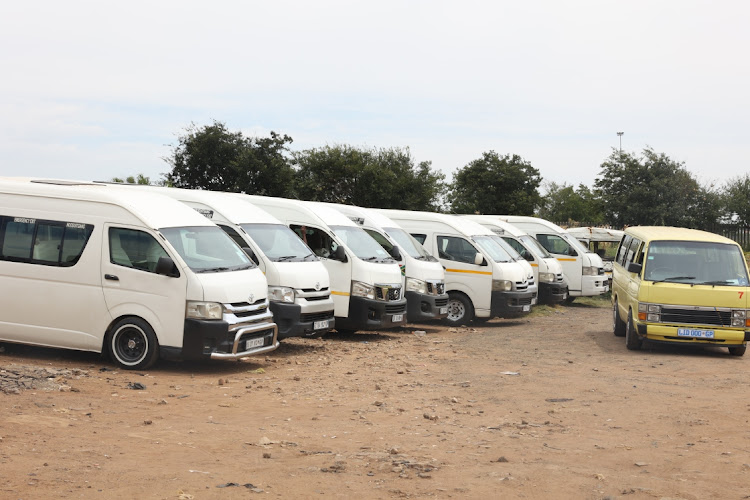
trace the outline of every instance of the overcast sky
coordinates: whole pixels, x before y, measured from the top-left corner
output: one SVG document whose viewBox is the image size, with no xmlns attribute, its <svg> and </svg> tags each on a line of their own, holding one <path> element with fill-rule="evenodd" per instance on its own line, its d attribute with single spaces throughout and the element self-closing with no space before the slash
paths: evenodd
<svg viewBox="0 0 750 500">
<path fill-rule="evenodd" d="M 623 130 L 622 149 L 634 153 L 649 147 L 683 163 L 702 182 L 722 182 L 747 172 L 750 155 L 750 57 L 750 3 L 678 0 L 580 1 L 396 1 L 358 2 L 350 0 L 195 1 L 156 1 L 100 2 L 31 0 L 4 3 L 0 26 L 0 175 L 102 180 L 141 173 L 155 179 L 170 169 L 163 159 L 188 125 L 224 122 L 231 131 L 267 136 L 271 130 L 292 136 L 294 150 L 342 143 L 370 147 L 409 147 L 416 161 L 429 161 L 448 176 L 486 151 L 519 155 L 538 169 L 546 182 L 592 185 L 602 163 L 619 144 L 617 132 Z"/>
</svg>

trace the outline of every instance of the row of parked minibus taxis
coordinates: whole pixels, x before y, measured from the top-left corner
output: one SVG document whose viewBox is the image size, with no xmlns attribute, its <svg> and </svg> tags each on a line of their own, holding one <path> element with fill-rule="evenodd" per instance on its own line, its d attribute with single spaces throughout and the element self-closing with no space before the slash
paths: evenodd
<svg viewBox="0 0 750 500">
<path fill-rule="evenodd" d="M 556 225 L 534 217 L 451 215 L 422 212 L 372 209 L 278 198 L 161 187 L 7 177 L 0 182 L 0 341 L 101 352 L 126 369 L 144 369 L 160 359 L 236 359 L 273 351 L 285 337 L 316 337 L 331 331 L 376 330 L 440 319 L 452 325 L 526 315 L 536 303 L 558 303 L 579 296 L 600 295 L 609 289 L 602 259 Z"/>
</svg>

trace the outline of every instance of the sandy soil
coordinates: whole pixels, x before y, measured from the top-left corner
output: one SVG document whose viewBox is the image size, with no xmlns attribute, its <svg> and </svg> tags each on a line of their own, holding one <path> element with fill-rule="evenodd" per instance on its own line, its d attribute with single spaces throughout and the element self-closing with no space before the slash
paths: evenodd
<svg viewBox="0 0 750 500">
<path fill-rule="evenodd" d="M 520 320 L 496 320 L 470 328 L 451 329 L 437 325 L 411 325 L 405 330 L 290 341 L 266 357 L 242 361 L 186 364 L 162 362 L 148 372 L 124 372 L 96 355 L 5 344 L 0 358 L 0 498 L 342 498 L 737 499 L 750 498 L 750 411 L 748 359 L 728 356 L 726 349 L 650 346 L 642 352 L 631 352 L 611 333 L 609 308 L 573 304 Z"/>
</svg>

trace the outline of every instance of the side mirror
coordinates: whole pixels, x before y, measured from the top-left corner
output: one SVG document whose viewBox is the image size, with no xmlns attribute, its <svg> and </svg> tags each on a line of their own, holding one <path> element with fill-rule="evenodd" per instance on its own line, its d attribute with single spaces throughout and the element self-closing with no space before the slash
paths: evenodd
<svg viewBox="0 0 750 500">
<path fill-rule="evenodd" d="M 388 253 L 396 260 L 399 261 L 403 260 L 399 250 L 398 246 L 394 245 Z"/>
<path fill-rule="evenodd" d="M 642 264 L 632 262 L 630 263 L 629 263 L 626 269 L 629 272 L 633 273 L 640 274 L 640 273 L 642 269 Z"/>
<path fill-rule="evenodd" d="M 343 262 L 343 263 L 348 262 L 348 259 L 344 250 L 343 246 L 338 245 L 336 249 L 331 255 L 330 258 Z"/>
<path fill-rule="evenodd" d="M 258 258 L 254 252 L 250 247 L 242 247 L 242 249 L 247 255 L 256 265 L 260 264 Z"/>
<path fill-rule="evenodd" d="M 179 277 L 179 272 L 176 267 L 172 259 L 169 257 L 161 256 L 157 262 L 154 272 L 157 274 L 166 276 L 171 277 Z"/>
<path fill-rule="evenodd" d="M 474 260 L 474 264 L 480 266 L 486 266 L 487 262 L 486 261 L 481 253 L 476 253 L 475 256 Z"/>
</svg>

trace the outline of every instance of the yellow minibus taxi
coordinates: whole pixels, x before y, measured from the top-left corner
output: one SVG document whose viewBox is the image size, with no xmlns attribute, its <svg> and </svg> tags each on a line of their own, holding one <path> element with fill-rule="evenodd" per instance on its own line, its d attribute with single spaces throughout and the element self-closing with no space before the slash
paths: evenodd
<svg viewBox="0 0 750 500">
<path fill-rule="evenodd" d="M 715 234 L 696 230 L 672 227 L 631 227 L 626 230 L 618 248 L 613 268 L 612 302 L 613 306 L 613 329 L 615 336 L 625 336 L 627 349 L 639 350 L 644 340 L 695 345 L 711 345 L 727 347 L 731 355 L 742 356 L 750 339 L 750 314 L 748 270 L 742 249 L 736 242 Z"/>
</svg>

